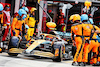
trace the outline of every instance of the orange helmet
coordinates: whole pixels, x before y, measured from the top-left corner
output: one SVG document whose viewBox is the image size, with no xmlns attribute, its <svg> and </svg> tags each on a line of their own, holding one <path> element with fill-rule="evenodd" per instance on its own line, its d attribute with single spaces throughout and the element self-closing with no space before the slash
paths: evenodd
<svg viewBox="0 0 100 67">
<path fill-rule="evenodd" d="M 70 21 L 73 20 L 74 15 L 71 15 L 69 19 Z"/>
<path fill-rule="evenodd" d="M 30 11 L 31 13 L 35 11 L 36 10 L 38 10 L 36 8 L 32 7 Z"/>
<path fill-rule="evenodd" d="M 77 20 L 81 20 L 81 18 L 79 14 L 75 14 L 73 17 L 73 22 L 75 22 Z"/>
</svg>

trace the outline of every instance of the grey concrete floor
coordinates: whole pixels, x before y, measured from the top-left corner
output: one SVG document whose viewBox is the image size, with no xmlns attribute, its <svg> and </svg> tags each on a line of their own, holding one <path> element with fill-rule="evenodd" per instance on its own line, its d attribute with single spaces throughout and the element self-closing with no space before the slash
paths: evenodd
<svg viewBox="0 0 100 67">
<path fill-rule="evenodd" d="M 39 58 L 38 59 L 33 57 L 28 57 L 21 55 L 16 56 L 18 57 L 11 57 L 6 53 L 0 53 L 0 67 L 72 67 L 72 64 L 71 66 L 72 60 L 67 60 L 60 62 L 53 62 L 51 59 Z M 92 67 L 90 66 L 84 66 L 87 67 Z M 77 67 L 78 66 L 73 66 L 73 67 Z"/>
</svg>

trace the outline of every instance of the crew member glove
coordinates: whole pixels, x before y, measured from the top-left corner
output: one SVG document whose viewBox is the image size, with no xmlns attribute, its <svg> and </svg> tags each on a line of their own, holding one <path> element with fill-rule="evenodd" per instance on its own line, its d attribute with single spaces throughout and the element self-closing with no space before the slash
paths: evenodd
<svg viewBox="0 0 100 67">
<path fill-rule="evenodd" d="M 15 32 L 14 30 L 13 33 L 14 37 L 16 33 Z"/>
<path fill-rule="evenodd" d="M 21 37 L 21 32 L 19 34 Z"/>
</svg>

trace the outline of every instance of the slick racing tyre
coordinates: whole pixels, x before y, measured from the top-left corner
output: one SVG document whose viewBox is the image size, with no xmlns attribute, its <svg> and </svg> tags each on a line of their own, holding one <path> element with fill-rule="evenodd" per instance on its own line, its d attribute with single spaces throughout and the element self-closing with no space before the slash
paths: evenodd
<svg viewBox="0 0 100 67">
<path fill-rule="evenodd" d="M 58 57 L 54 57 L 52 60 L 55 62 L 61 62 L 63 56 L 62 55 L 62 46 L 60 46 L 59 51 L 59 56 Z"/>
<path fill-rule="evenodd" d="M 10 43 L 10 47 L 14 47 L 12 48 L 16 47 L 14 48 L 18 47 L 19 43 L 19 38 L 15 36 L 13 36 L 12 38 L 11 36 Z"/>
<path fill-rule="evenodd" d="M 15 53 L 8 53 L 9 56 L 17 56 L 19 54 Z"/>
</svg>

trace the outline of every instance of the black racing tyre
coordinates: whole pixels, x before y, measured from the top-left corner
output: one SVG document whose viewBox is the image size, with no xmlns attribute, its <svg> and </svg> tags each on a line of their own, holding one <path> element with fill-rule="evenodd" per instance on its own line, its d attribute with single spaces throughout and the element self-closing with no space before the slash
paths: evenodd
<svg viewBox="0 0 100 67">
<path fill-rule="evenodd" d="M 62 45 L 59 49 L 59 56 L 55 58 L 51 59 L 55 62 L 61 62 L 62 58 Z"/>
<path fill-rule="evenodd" d="M 0 51 L 1 54 L 3 51 Z"/>
<path fill-rule="evenodd" d="M 19 54 L 15 53 L 8 53 L 9 56 L 17 56 Z"/>
<path fill-rule="evenodd" d="M 61 61 L 60 57 L 58 60 L 58 58 L 56 59 L 52 59 L 54 63 L 55 62 L 61 62 Z"/>
</svg>

